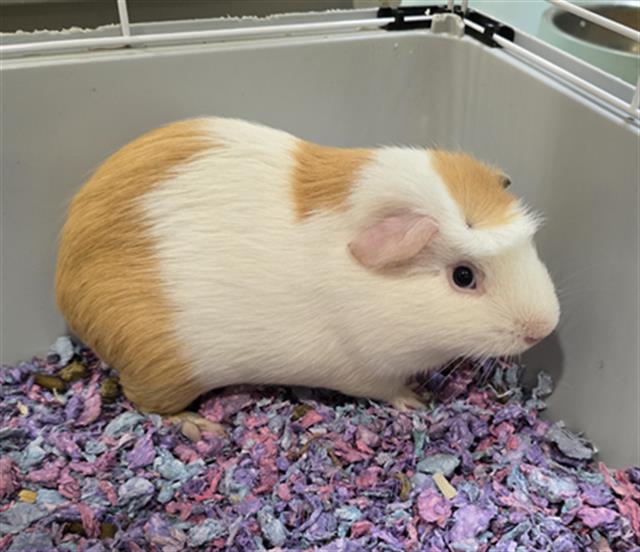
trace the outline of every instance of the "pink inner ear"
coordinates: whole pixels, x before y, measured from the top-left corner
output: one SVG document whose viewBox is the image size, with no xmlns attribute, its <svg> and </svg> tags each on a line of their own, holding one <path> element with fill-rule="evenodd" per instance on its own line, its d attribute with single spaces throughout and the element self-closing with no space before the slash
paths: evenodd
<svg viewBox="0 0 640 552">
<path fill-rule="evenodd" d="M 363 265 L 370 268 L 378 269 L 410 261 L 427 246 L 429 242 L 438 232 L 438 226 L 434 219 L 428 216 L 407 212 L 386 217 L 361 231 L 349 245 L 352 255 Z"/>
</svg>

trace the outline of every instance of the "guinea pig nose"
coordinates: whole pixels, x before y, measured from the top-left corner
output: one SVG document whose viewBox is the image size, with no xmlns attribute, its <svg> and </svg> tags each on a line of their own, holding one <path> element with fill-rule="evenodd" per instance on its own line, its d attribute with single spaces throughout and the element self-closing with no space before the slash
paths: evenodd
<svg viewBox="0 0 640 552">
<path fill-rule="evenodd" d="M 553 331 L 553 326 L 549 323 L 543 320 L 530 320 L 521 322 L 520 327 L 522 339 L 529 347 L 541 341 Z"/>
</svg>

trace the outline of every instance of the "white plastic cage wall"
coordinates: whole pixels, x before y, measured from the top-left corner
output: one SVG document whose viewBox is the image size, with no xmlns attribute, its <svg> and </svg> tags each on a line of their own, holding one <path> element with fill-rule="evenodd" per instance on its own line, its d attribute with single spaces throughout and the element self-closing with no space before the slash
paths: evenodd
<svg viewBox="0 0 640 552">
<path fill-rule="evenodd" d="M 634 88 L 622 82 L 603 84 L 601 70 L 559 50 L 552 51 L 540 41 L 517 31 L 507 38 L 493 27 L 481 24 L 470 15 L 475 12 L 469 9 L 469 0 L 462 0 L 459 6 L 456 0 L 447 0 L 447 5 L 403 8 L 381 8 L 377 10 L 350 10 L 350 17 L 328 18 L 303 17 L 295 24 L 266 20 L 257 25 L 232 28 L 221 28 L 217 25 L 199 30 L 177 31 L 172 26 L 151 33 L 136 29 L 130 22 L 127 0 L 114 0 L 117 4 L 119 34 L 114 36 L 88 36 L 81 38 L 67 38 L 68 34 L 57 35 L 54 40 L 42 39 L 43 34 L 20 35 L 15 43 L 8 34 L 3 35 L 0 50 L 0 59 L 78 51 L 94 51 L 103 49 L 126 48 L 207 42 L 216 42 L 243 39 L 304 35 L 357 30 L 377 29 L 401 22 L 414 28 L 429 25 L 435 14 L 442 15 L 447 12 L 458 16 L 467 28 L 493 40 L 493 44 L 526 62 L 553 75 L 563 82 L 582 91 L 591 97 L 635 120 L 640 120 L 640 77 Z M 545 0 L 550 4 L 634 41 L 640 42 L 640 32 L 565 0 Z"/>
</svg>

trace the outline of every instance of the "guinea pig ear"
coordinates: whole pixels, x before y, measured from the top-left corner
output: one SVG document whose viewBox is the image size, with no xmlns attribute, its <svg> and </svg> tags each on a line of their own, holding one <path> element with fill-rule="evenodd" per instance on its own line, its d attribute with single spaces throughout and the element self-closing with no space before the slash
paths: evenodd
<svg viewBox="0 0 640 552">
<path fill-rule="evenodd" d="M 410 212 L 404 212 L 387 216 L 360 231 L 356 237 L 349 245 L 349 249 L 354 258 L 364 266 L 373 269 L 381 269 L 409 262 L 425 248 L 438 231 L 437 222 L 431 217 Z"/>
</svg>

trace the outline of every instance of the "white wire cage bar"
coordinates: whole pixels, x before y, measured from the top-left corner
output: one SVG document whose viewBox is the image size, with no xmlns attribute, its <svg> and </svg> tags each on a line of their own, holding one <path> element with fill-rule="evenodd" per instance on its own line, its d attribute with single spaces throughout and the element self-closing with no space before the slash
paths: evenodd
<svg viewBox="0 0 640 552">
<path fill-rule="evenodd" d="M 543 69 L 559 76 L 571 84 L 582 89 L 591 94 L 599 99 L 608 103 L 632 116 L 638 116 L 638 106 L 634 104 L 634 100 L 628 103 L 570 72 L 535 54 L 507 39 L 499 35 L 494 35 L 493 38 L 503 49 Z M 471 21 L 465 23 L 480 32 L 484 30 L 481 26 Z M 637 88 L 633 98 L 638 97 L 638 90 Z"/>
<path fill-rule="evenodd" d="M 127 0 L 117 0 L 118 13 L 121 31 L 123 36 L 131 36 L 129 19 Z"/>
<path fill-rule="evenodd" d="M 127 0 L 117 0 L 120 36 L 76 38 L 0 45 L 0 58 L 78 51 L 147 46 L 158 46 L 166 44 L 289 36 L 301 34 L 314 34 L 338 31 L 376 30 L 394 21 L 394 17 L 375 17 L 373 12 L 367 17 L 353 19 L 243 27 L 237 28 L 143 34 L 132 32 L 128 11 Z M 640 78 L 630 100 L 620 98 L 514 42 L 494 33 L 493 40 L 507 52 L 554 75 L 633 118 L 640 119 Z M 640 42 L 640 32 L 564 0 L 545 0 L 550 4 L 635 41 Z M 465 24 L 481 33 L 485 31 L 484 27 L 464 17 L 468 11 L 468 0 L 461 0 L 461 11 Z M 433 18 L 426 12 L 420 16 L 405 16 L 405 21 L 427 21 Z M 453 13 L 457 0 L 447 0 L 447 10 Z"/>
<path fill-rule="evenodd" d="M 631 109 L 637 111 L 640 107 L 640 75 L 637 81 L 635 90 L 631 103 Z"/>
<path fill-rule="evenodd" d="M 285 24 L 227 29 L 219 29 L 198 31 L 166 32 L 155 34 L 135 35 L 125 35 L 110 37 L 86 38 L 45 42 L 36 42 L 21 44 L 0 46 L 0 55 L 18 55 L 67 51 L 149 45 L 162 45 L 172 43 L 201 41 L 208 40 L 224 40 L 236 38 L 255 38 L 299 34 L 310 34 L 343 30 L 354 30 L 370 28 L 378 28 L 394 21 L 394 17 L 386 18 L 373 18 L 313 23 Z M 410 19 L 427 19 L 424 17 L 415 17 Z"/>
</svg>

